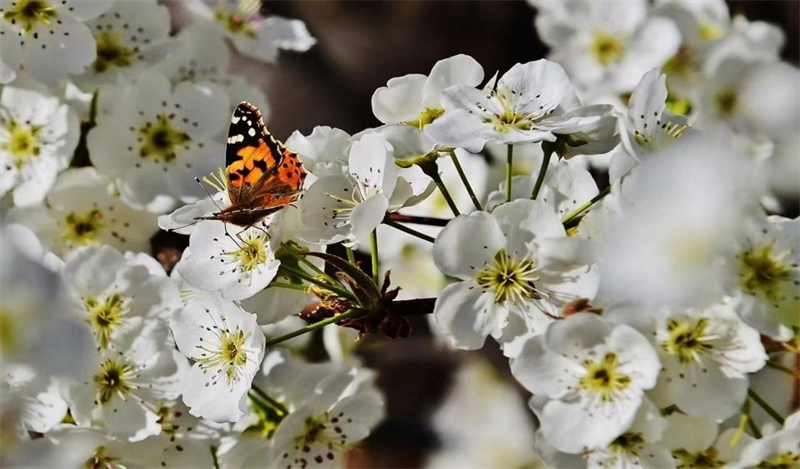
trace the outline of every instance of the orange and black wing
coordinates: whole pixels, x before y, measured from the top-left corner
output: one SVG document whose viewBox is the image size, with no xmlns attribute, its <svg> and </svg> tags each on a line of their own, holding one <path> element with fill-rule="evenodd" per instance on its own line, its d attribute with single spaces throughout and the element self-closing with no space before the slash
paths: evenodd
<svg viewBox="0 0 800 469">
<path fill-rule="evenodd" d="M 269 208 L 278 207 L 292 203 L 298 198 L 302 190 L 306 176 L 306 172 L 296 153 L 289 150 L 279 144 L 283 157 L 279 166 L 273 173 L 269 174 L 253 195 L 258 202 L 258 206 L 264 208 Z"/>
<path fill-rule="evenodd" d="M 241 102 L 234 111 L 232 116 L 228 134 L 226 156 L 226 169 L 229 183 L 228 190 L 231 200 L 234 205 L 239 203 L 251 193 L 253 189 L 272 176 L 283 162 L 284 154 L 282 147 L 267 130 L 260 111 L 254 106 L 247 102 Z"/>
</svg>

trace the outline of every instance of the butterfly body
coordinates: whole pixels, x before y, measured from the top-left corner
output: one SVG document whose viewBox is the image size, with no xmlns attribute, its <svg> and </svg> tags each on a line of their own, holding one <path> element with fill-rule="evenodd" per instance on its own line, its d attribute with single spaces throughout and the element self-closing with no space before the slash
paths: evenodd
<svg viewBox="0 0 800 469">
<path fill-rule="evenodd" d="M 270 134 L 266 128 L 259 109 L 247 102 L 241 102 L 234 111 L 229 129 L 227 144 L 225 177 L 230 206 L 202 219 L 217 220 L 244 227 L 252 226 L 269 215 L 292 203 L 300 197 L 306 173 L 296 153 L 292 152 Z"/>
</svg>

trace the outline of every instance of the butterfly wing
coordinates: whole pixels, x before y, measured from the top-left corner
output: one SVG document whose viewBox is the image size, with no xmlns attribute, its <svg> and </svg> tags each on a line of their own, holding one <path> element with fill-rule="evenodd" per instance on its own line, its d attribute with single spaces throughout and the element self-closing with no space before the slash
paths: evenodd
<svg viewBox="0 0 800 469">
<path fill-rule="evenodd" d="M 228 191 L 232 204 L 237 205 L 252 200 L 252 194 L 258 191 L 259 187 L 275 173 L 283 161 L 284 154 L 281 146 L 267 130 L 260 111 L 254 106 L 247 102 L 241 102 L 234 111 L 232 116 L 228 134 L 226 156 L 226 170 L 228 178 Z"/>
<path fill-rule="evenodd" d="M 259 183 L 258 188 L 253 192 L 253 197 L 259 207 L 266 208 L 278 207 L 292 203 L 299 198 L 307 174 L 296 153 L 295 153 L 278 144 L 283 156 L 280 164 L 275 171 L 264 176 L 264 181 Z"/>
</svg>

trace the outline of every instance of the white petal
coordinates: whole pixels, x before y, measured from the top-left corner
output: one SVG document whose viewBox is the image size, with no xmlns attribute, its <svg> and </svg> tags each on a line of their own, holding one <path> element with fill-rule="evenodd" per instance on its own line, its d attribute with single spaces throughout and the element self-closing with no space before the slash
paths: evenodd
<svg viewBox="0 0 800 469">
<path fill-rule="evenodd" d="M 373 114 L 383 123 L 390 124 L 416 120 L 424 109 L 422 105 L 422 97 L 426 79 L 425 75 L 411 74 L 401 77 L 393 78 L 387 82 L 387 86 L 379 88 L 375 91 L 372 97 L 372 106 Z"/>
<path fill-rule="evenodd" d="M 484 75 L 483 67 L 473 58 L 467 55 L 460 54 L 438 61 L 434 66 L 425 82 L 422 94 L 422 107 L 427 108 L 434 109 L 442 107 L 440 96 L 443 91 L 451 86 L 458 84 L 462 84 L 474 87 L 478 86 L 483 79 Z"/>
<path fill-rule="evenodd" d="M 473 350 L 480 349 L 483 345 L 487 336 L 491 334 L 497 334 L 499 330 L 499 323 L 504 319 L 500 313 L 501 309 L 494 304 L 493 294 L 486 293 L 472 281 L 465 281 L 450 285 L 444 289 L 436 299 L 433 318 L 437 328 L 449 338 L 453 346 L 466 350 Z"/>
<path fill-rule="evenodd" d="M 95 40 L 87 26 L 77 21 L 72 17 L 63 15 L 59 17 L 60 23 L 53 23 L 47 28 L 39 28 L 39 39 L 27 37 L 23 48 L 25 68 L 35 79 L 53 87 L 67 73 L 79 74 L 96 58 Z M 50 35 L 50 28 L 55 32 Z"/>
<path fill-rule="evenodd" d="M 358 205 L 353 211 L 351 215 L 350 222 L 352 226 L 352 233 L 361 244 L 368 245 L 370 233 L 376 229 L 386 215 L 386 211 L 389 205 L 389 199 L 383 194 L 377 194 Z"/>
<path fill-rule="evenodd" d="M 506 241 L 502 231 L 495 219 L 485 212 L 476 212 L 469 215 L 462 215 L 449 222 L 436 238 L 433 249 L 433 256 L 436 266 L 442 273 L 461 279 L 470 279 L 488 264 L 492 264 L 495 254 L 500 250 L 506 247 Z"/>
</svg>

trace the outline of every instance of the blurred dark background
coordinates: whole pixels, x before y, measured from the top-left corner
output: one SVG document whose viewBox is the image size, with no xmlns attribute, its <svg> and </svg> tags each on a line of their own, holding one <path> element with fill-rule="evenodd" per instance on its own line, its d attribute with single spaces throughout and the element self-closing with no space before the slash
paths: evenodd
<svg viewBox="0 0 800 469">
<path fill-rule="evenodd" d="M 307 135 L 317 124 L 338 127 L 352 134 L 380 124 L 372 114 L 370 101 L 374 90 L 391 78 L 411 73 L 427 73 L 438 60 L 460 53 L 469 54 L 483 65 L 487 75 L 505 71 L 517 62 L 525 62 L 545 57 L 548 49 L 538 38 L 533 25 L 535 10 L 524 1 L 345 1 L 267 1 L 263 7 L 269 13 L 303 20 L 319 42 L 309 53 L 282 53 L 276 66 L 238 57 L 234 58 L 234 70 L 265 90 L 271 109 L 268 128 L 283 141 L 296 129 Z M 414 317 L 412 336 L 401 341 L 369 337 L 362 341 L 359 352 L 365 364 L 377 370 L 378 384 L 386 395 L 388 417 L 365 443 L 351 454 L 349 467 L 423 467 L 428 454 L 437 447 L 438 441 L 429 424 L 429 419 L 449 390 L 451 379 L 460 362 L 479 355 L 488 360 L 511 382 L 507 361 L 490 339 L 480 352 L 450 352 L 432 341 L 425 317 Z M 800 1 L 728 1 L 731 14 L 744 14 L 747 18 L 778 24 L 787 35 L 783 58 L 797 65 L 799 49 Z M 309 359 L 321 358 L 320 337 L 316 337 L 316 352 L 312 349 Z M 175 14 L 176 27 L 185 22 L 185 15 Z M 170 0 L 174 7 L 179 0 Z"/>
</svg>

